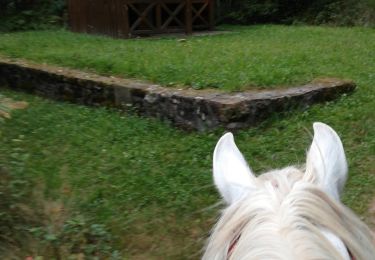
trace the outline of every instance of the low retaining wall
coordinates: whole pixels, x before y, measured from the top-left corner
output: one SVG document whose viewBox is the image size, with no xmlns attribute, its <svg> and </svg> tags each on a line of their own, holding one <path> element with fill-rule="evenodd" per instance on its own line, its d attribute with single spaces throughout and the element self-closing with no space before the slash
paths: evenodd
<svg viewBox="0 0 375 260">
<path fill-rule="evenodd" d="M 0 59 L 0 85 L 55 99 L 88 105 L 113 107 L 125 110 L 132 109 L 143 115 L 155 117 L 169 121 L 178 126 L 188 129 L 195 129 L 200 131 L 213 129 L 217 127 L 224 127 L 228 129 L 236 129 L 251 126 L 266 118 L 272 113 L 284 111 L 295 108 L 305 108 L 314 103 L 332 100 L 344 93 L 353 91 L 356 87 L 353 82 L 336 79 L 326 79 L 313 82 L 304 86 L 285 89 L 258 91 L 249 91 L 234 93 L 228 93 L 215 90 L 199 90 L 166 88 L 158 85 L 143 82 L 112 77 L 106 77 L 69 69 L 29 63 L 29 62 Z"/>
</svg>

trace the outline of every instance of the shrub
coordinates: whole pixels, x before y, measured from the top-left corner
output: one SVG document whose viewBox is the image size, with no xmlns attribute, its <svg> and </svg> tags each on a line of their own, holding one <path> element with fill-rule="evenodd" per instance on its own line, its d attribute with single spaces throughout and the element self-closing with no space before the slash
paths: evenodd
<svg viewBox="0 0 375 260">
<path fill-rule="evenodd" d="M 354 25 L 375 26 L 375 3 L 371 0 L 362 0 L 358 1 L 352 0 L 318 0 L 312 1 L 302 0 L 298 1 L 292 0 L 267 0 L 263 1 L 259 0 L 222 0 L 218 2 L 218 15 L 220 22 L 224 22 L 238 24 L 271 23 L 278 23 L 291 24 L 296 23 L 319 24 L 344 25 L 349 26 Z"/>
<path fill-rule="evenodd" d="M 329 3 L 322 9 L 310 14 L 305 16 L 305 22 L 316 24 L 330 24 L 346 26 L 354 26 L 358 25 L 363 26 L 375 26 L 375 2 L 368 0 L 357 1 L 353 0 L 347 0 L 345 1 L 336 1 Z M 300 20 L 303 20 L 301 16 Z M 310 18 L 312 20 L 307 20 Z"/>
<path fill-rule="evenodd" d="M 0 2 L 0 15 L 1 19 L 0 26 L 0 31 L 13 31 L 22 30 L 43 29 L 47 29 L 58 26 L 62 26 L 66 21 L 66 0 L 5 0 Z"/>
</svg>

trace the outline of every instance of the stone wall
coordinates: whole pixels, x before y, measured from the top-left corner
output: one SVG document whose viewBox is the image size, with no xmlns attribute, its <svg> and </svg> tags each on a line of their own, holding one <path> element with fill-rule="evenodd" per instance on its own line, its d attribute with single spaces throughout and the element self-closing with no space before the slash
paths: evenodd
<svg viewBox="0 0 375 260">
<path fill-rule="evenodd" d="M 303 86 L 284 89 L 230 93 L 214 90 L 200 90 L 167 88 L 150 83 L 113 77 L 106 77 L 80 71 L 31 63 L 19 60 L 15 61 L 2 58 L 0 62 L 0 87 L 5 86 L 13 89 L 20 90 L 50 98 L 87 105 L 112 107 L 124 110 L 132 109 L 142 115 L 154 117 L 171 122 L 175 125 L 187 129 L 193 129 L 201 131 L 222 127 L 229 129 L 237 129 L 254 125 L 272 114 L 296 108 L 305 108 L 315 103 L 336 99 L 340 94 L 353 91 L 355 87 L 354 82 L 335 79 L 318 80 Z"/>
</svg>

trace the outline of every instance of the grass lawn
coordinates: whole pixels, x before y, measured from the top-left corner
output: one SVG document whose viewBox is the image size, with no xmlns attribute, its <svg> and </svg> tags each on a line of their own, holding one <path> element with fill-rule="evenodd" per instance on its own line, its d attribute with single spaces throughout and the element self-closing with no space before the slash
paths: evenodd
<svg viewBox="0 0 375 260">
<path fill-rule="evenodd" d="M 173 38 L 153 39 L 117 40 L 109 38 L 75 34 L 65 31 L 47 31 L 0 34 L 0 54 L 81 69 L 97 71 L 102 74 L 113 74 L 127 77 L 144 79 L 170 86 L 187 85 L 197 88 L 213 87 L 231 91 L 257 87 L 267 88 L 305 83 L 317 77 L 355 77 L 357 73 L 368 74 L 374 62 L 375 30 L 368 28 L 348 28 L 306 27 L 302 26 L 294 27 L 266 25 L 268 26 L 236 27 L 224 27 L 219 29 L 234 31 L 228 34 L 202 37 L 192 37 L 183 42 Z"/>
<path fill-rule="evenodd" d="M 87 255 L 105 257 L 139 259 L 198 259 L 204 241 L 215 220 L 220 207 L 214 206 L 219 198 L 212 184 L 211 171 L 211 158 L 214 147 L 223 130 L 207 133 L 186 133 L 152 119 L 147 119 L 104 109 L 96 109 L 52 101 L 4 89 L 0 93 L 15 100 L 30 102 L 28 109 L 12 111 L 12 118 L 0 124 L 0 166 L 7 168 L 7 182 L 0 181 L 0 196 L 6 193 L 5 199 L 0 199 L 0 227 L 13 222 L 17 232 L 25 235 L 16 241 L 26 240 L 30 248 L 24 246 L 22 252 L 11 251 L 24 257 L 28 254 L 67 258 L 68 254 L 83 252 Z M 226 58 L 227 62 L 220 63 L 229 70 L 236 64 L 243 67 L 244 52 L 257 53 L 259 60 L 249 62 L 249 76 L 258 76 L 247 81 L 262 85 L 279 85 L 306 81 L 315 76 L 339 76 L 355 80 L 358 85 L 356 92 L 337 101 L 314 106 L 305 112 L 295 111 L 271 118 L 257 127 L 237 132 L 235 140 L 256 173 L 305 161 L 305 152 L 311 141 L 312 122 L 320 121 L 331 125 L 341 136 L 349 160 L 350 177 L 342 200 L 356 212 L 365 217 L 370 200 L 375 196 L 375 121 L 374 117 L 375 99 L 375 64 L 370 47 L 374 45 L 374 31 L 369 29 L 344 28 L 257 26 L 233 28 L 239 33 L 228 35 L 188 39 L 187 43 L 179 43 L 174 39 L 118 41 L 98 37 L 80 36 L 64 32 L 17 33 L 0 36 L 0 52 L 7 55 L 79 67 L 91 67 L 107 73 L 125 74 L 126 64 L 133 62 L 135 70 L 144 64 L 144 72 L 154 67 L 156 76 L 165 76 L 167 60 L 186 62 L 182 57 L 198 63 L 186 69 L 199 70 L 199 65 L 207 62 L 207 70 L 216 66 L 214 55 L 207 59 L 195 59 L 176 51 L 177 57 L 171 56 L 172 50 L 191 48 L 193 57 L 200 55 L 199 44 L 205 45 L 207 54 L 210 46 L 223 44 L 237 46 L 249 42 L 257 47 L 221 50 L 218 59 Z M 157 49 L 159 57 L 169 57 L 160 61 L 160 66 L 147 66 L 145 62 L 157 62 L 155 57 L 138 59 L 134 53 L 129 53 L 129 61 L 124 53 L 127 48 L 146 52 Z M 99 64 L 104 64 L 113 58 L 118 61 L 111 69 L 104 70 Z M 4 211 L 4 204 L 18 210 L 17 218 Z M 204 72 L 195 74 L 208 82 L 212 79 Z M 231 73 L 217 76 L 232 82 Z M 97 51 L 88 48 L 88 44 L 96 45 Z M 308 50 L 315 54 L 301 55 Z M 290 35 L 299 35 L 293 41 Z M 72 60 L 73 54 L 80 57 Z M 116 47 L 121 54 L 116 55 Z M 140 73 L 130 75 L 140 77 Z"/>
</svg>

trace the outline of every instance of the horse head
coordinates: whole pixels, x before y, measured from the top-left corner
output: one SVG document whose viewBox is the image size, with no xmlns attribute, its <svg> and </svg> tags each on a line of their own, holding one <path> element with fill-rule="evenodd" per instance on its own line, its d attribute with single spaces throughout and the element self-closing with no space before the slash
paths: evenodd
<svg viewBox="0 0 375 260">
<path fill-rule="evenodd" d="M 227 205 L 213 230 L 207 245 L 203 259 L 332 259 L 375 259 L 375 251 L 370 230 L 360 219 L 340 202 L 340 196 L 347 180 L 348 168 L 343 145 L 337 133 L 330 127 L 322 123 L 314 123 L 314 137 L 308 153 L 305 166 L 299 167 L 294 166 L 275 170 L 262 174 L 258 177 L 254 174 L 236 145 L 232 134 L 228 133 L 221 137 L 216 146 L 213 158 L 213 172 L 214 182 L 219 192 Z"/>
</svg>

